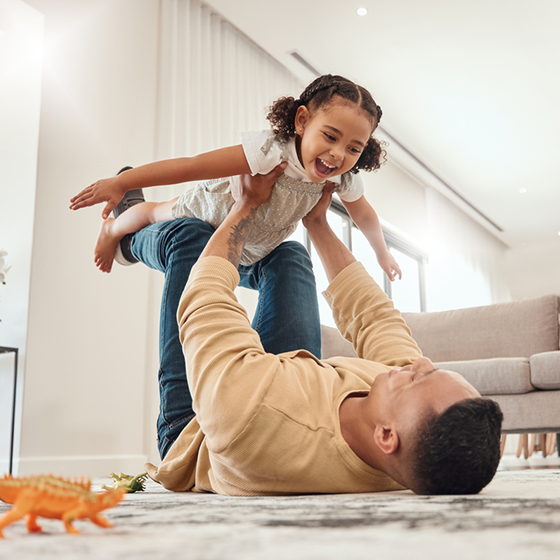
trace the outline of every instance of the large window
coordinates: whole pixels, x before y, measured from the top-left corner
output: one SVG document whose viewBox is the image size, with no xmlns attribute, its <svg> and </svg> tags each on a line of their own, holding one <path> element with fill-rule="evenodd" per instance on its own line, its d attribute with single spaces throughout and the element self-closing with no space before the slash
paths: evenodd
<svg viewBox="0 0 560 560">
<path fill-rule="evenodd" d="M 384 235 L 387 246 L 391 251 L 401 268 L 403 275 L 402 279 L 391 282 L 382 270 L 377 262 L 375 253 L 363 234 L 352 221 L 343 205 L 334 199 L 327 215 L 330 226 L 336 234 L 364 266 L 368 272 L 393 301 L 396 307 L 403 312 L 418 312 L 426 310 L 424 267 L 428 257 L 417 248 L 394 233 L 383 228 Z M 325 272 L 319 258 L 308 237 L 305 229 L 300 222 L 297 231 L 290 237 L 303 243 L 309 250 L 313 263 L 319 294 L 327 288 L 328 282 Z M 331 310 L 324 299 L 320 294 L 319 303 L 322 324 L 330 326 L 335 326 Z"/>
</svg>

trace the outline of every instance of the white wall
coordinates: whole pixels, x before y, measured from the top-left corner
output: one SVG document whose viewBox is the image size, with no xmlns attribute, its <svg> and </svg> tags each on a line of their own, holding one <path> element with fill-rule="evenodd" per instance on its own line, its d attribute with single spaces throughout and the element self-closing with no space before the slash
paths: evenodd
<svg viewBox="0 0 560 560">
<path fill-rule="evenodd" d="M 369 173 L 362 173 L 366 189 L 365 195 L 382 220 L 387 222 L 411 238 L 416 245 L 425 251 L 427 238 L 426 205 L 426 188 L 394 162 L 394 157 L 390 155 L 390 159 L 377 171 Z"/>
<path fill-rule="evenodd" d="M 123 165 L 136 165 L 154 159 L 154 147 L 158 38 L 158 0 L 27 0 L 30 4 L 45 15 L 46 29 L 35 223 L 31 277 L 28 347 L 22 411 L 19 474 L 53 471 L 62 474 L 107 475 L 111 470 L 139 472 L 149 451 L 143 437 L 147 398 L 146 384 L 152 383 L 145 366 L 153 355 L 153 345 L 146 347 L 146 330 L 154 318 L 146 303 L 151 273 L 144 267 L 116 267 L 110 275 L 100 274 L 93 264 L 93 245 L 100 222 L 101 206 L 75 212 L 68 210 L 69 198 L 96 179 L 114 174 Z"/>
<path fill-rule="evenodd" d="M 451 191 L 443 183 L 396 143 L 385 137 L 384 131 L 379 131 L 380 138 L 389 142 L 387 146 L 388 160 L 377 173 L 364 174 L 366 185 L 366 196 L 381 217 L 395 227 L 398 233 L 427 255 L 426 276 L 426 301 L 428 312 L 490 304 L 511 299 L 503 264 L 507 248 L 492 232 L 485 220 Z"/>
<path fill-rule="evenodd" d="M 505 258 L 505 274 L 514 300 L 533 297 L 549 294 L 555 294 L 560 295 L 560 237 L 551 232 L 550 240 L 544 240 L 540 243 L 536 243 L 509 250 Z"/>
<path fill-rule="evenodd" d="M 35 196 L 39 126 L 44 16 L 20 0 L 0 0 L 0 248 L 8 252 L 6 259 L 10 268 L 4 285 L 0 285 L 0 345 L 19 349 L 19 377 L 24 378 L 26 347 L 31 258 Z M 0 358 L 0 473 L 7 472 L 10 452 L 15 354 L 2 354 Z M 21 400 L 21 383 L 19 396 Z"/>
</svg>

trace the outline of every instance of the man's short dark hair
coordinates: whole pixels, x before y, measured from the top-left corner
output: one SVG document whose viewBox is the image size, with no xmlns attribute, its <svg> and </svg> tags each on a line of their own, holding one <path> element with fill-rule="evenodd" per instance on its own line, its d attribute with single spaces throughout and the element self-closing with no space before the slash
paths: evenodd
<svg viewBox="0 0 560 560">
<path fill-rule="evenodd" d="M 474 494 L 480 492 L 492 479 L 497 469 L 500 458 L 501 427 L 503 419 L 502 411 L 496 402 L 487 398 L 474 398 L 460 401 L 451 406 L 439 416 L 434 414 L 424 420 L 419 428 L 412 456 L 413 490 L 419 494 Z"/>
</svg>

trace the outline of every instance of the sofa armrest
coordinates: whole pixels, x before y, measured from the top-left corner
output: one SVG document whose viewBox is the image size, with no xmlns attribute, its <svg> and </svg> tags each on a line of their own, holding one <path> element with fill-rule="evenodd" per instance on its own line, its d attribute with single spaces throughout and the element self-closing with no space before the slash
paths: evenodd
<svg viewBox="0 0 560 560">
<path fill-rule="evenodd" d="M 531 381 L 533 385 L 539 389 L 548 390 L 556 390 L 560 389 L 560 351 L 546 352 L 535 354 L 530 358 L 531 374 Z"/>
</svg>

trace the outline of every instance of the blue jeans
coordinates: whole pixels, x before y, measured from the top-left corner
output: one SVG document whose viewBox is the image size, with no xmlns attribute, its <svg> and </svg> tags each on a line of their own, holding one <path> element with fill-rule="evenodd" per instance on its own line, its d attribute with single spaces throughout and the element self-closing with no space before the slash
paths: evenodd
<svg viewBox="0 0 560 560">
<path fill-rule="evenodd" d="M 160 368 L 158 376 L 160 395 L 160 411 L 157 424 L 159 453 L 163 458 L 176 438 L 194 415 L 191 396 L 187 382 L 184 357 L 180 342 L 176 315 L 180 298 L 192 268 L 214 231 L 212 226 L 196 218 L 184 218 L 153 224 L 134 234 L 131 249 L 136 258 L 151 268 L 164 272 L 165 276 L 160 319 Z M 259 290 L 259 299 L 252 326 L 259 334 L 264 348 L 267 352 L 278 353 L 304 348 L 320 358 L 321 346 L 321 336 L 316 286 L 310 256 L 299 242 L 286 241 L 260 261 L 250 266 L 239 266 L 240 286 Z"/>
</svg>

